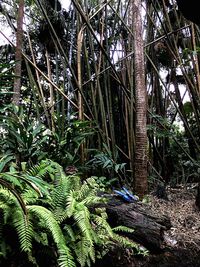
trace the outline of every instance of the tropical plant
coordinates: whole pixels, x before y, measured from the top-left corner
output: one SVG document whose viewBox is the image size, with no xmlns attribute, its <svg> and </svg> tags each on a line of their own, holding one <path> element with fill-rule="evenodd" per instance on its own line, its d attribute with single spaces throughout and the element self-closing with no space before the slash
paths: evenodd
<svg viewBox="0 0 200 267">
<path fill-rule="evenodd" d="M 0 258 L 0 262 L 4 262 L 9 261 L 10 256 L 18 258 L 20 256 L 19 245 L 22 252 L 26 253 L 26 258 L 27 264 L 33 264 L 33 266 L 44 266 L 45 263 L 37 249 L 39 248 L 43 251 L 45 248 L 46 253 L 51 254 L 51 261 L 62 267 L 66 266 L 73 267 L 77 264 L 81 266 L 89 266 L 91 262 L 94 262 L 97 256 L 100 257 L 112 247 L 117 245 L 132 248 L 138 253 L 144 253 L 137 244 L 119 234 L 118 231 L 126 231 L 131 232 L 134 230 L 124 227 L 112 229 L 108 223 L 105 208 L 101 208 L 101 204 L 105 202 L 104 198 L 97 196 L 100 188 L 93 178 L 89 178 L 82 182 L 79 176 L 75 175 L 66 176 L 61 166 L 54 162 L 47 160 L 42 162 L 28 171 L 24 172 L 23 177 L 27 177 L 28 182 L 32 179 L 37 181 L 43 178 L 44 182 L 42 186 L 44 190 L 33 190 L 28 187 L 26 183 L 22 183 L 23 189 L 21 192 L 21 196 L 26 206 L 26 213 L 24 213 L 14 195 L 10 195 L 9 191 L 4 188 L 0 188 L 0 211 L 3 215 L 1 218 L 1 239 L 0 246 L 5 248 Z M 5 234 L 8 227 L 12 235 L 14 230 L 15 241 L 13 245 L 9 243 L 10 236 L 6 237 Z M 46 181 L 48 181 L 48 187 Z"/>
<path fill-rule="evenodd" d="M 28 115 L 33 114 L 37 121 L 41 121 L 50 129 L 49 142 L 46 148 L 52 159 L 64 165 L 72 164 L 82 165 L 93 157 L 88 152 L 97 151 L 104 152 L 104 143 L 112 154 L 110 164 L 114 163 L 110 169 L 112 179 L 115 165 L 126 163 L 123 174 L 119 171 L 124 178 L 130 177 L 130 183 L 140 190 L 145 191 L 147 187 L 146 178 L 146 150 L 148 146 L 149 162 L 153 169 L 168 183 L 173 174 L 173 162 L 174 146 L 169 135 L 171 127 L 178 120 L 183 125 L 185 137 L 183 146 L 184 152 L 188 159 L 199 160 L 200 112 L 199 89 L 200 85 L 199 72 L 199 52 L 200 42 L 198 25 L 192 24 L 183 17 L 176 0 L 164 1 L 115 1 L 103 3 L 96 1 L 82 1 L 72 0 L 67 9 L 62 8 L 67 1 L 61 3 L 57 0 L 44 0 L 42 1 L 25 1 L 25 9 L 24 18 L 27 28 L 23 44 L 21 81 L 23 85 L 20 89 L 21 101 L 24 105 Z M 16 66 L 14 49 L 16 48 L 7 37 L 9 44 L 1 45 L 1 77 L 2 83 L 7 82 L 9 88 L 5 94 L 1 94 L 1 102 L 6 104 L 11 100 L 8 93 L 14 90 L 10 85 L 13 81 L 13 70 L 12 65 Z M 15 13 L 19 6 L 17 2 L 12 0 L 1 0 L 0 15 L 5 29 L 12 28 L 12 33 L 16 32 L 17 18 Z M 67 129 L 71 121 L 71 117 L 75 112 L 79 123 L 94 122 L 97 127 L 94 136 L 74 142 L 74 132 Z M 146 145 L 146 107 L 148 124 L 154 124 L 158 128 L 151 131 L 148 137 L 148 145 Z M 190 101 L 193 114 L 191 119 L 184 107 L 186 99 Z M 159 119 L 159 127 L 152 114 L 163 118 L 163 122 Z M 102 173 L 98 173 L 97 176 L 104 175 L 105 168 L 101 168 Z M 144 163 L 145 167 L 141 169 L 137 162 Z M 166 120 L 169 127 L 163 131 Z M 12 79 L 8 80 L 7 74 L 12 74 Z M 134 172 L 136 172 L 136 185 L 134 181 Z M 142 17 L 132 17 L 142 13 Z M 137 57 L 137 51 L 141 52 L 141 56 Z M 145 54 L 145 62 L 143 62 L 143 50 Z M 144 142 L 139 138 L 143 135 Z M 141 179 L 142 171 L 145 178 Z M 179 138 L 175 135 L 176 143 Z M 142 130 L 136 131 L 139 126 Z"/>
<path fill-rule="evenodd" d="M 27 114 L 28 111 L 26 105 L 20 106 L 8 105 L 1 108 L 0 113 L 0 125 L 1 129 L 0 134 L 0 144 L 1 152 L 0 156 L 2 157 L 0 161 L 1 165 L 6 169 L 11 163 L 15 163 L 19 170 L 22 169 L 22 163 L 24 162 L 31 166 L 32 166 L 42 159 L 47 157 L 52 159 L 64 166 L 80 163 L 80 146 L 92 137 L 96 130 L 92 122 L 86 121 L 83 122 L 76 119 L 76 117 L 72 119 L 64 126 L 63 130 L 60 130 L 56 122 L 54 132 L 43 123 L 35 118 L 35 114 Z"/>
<path fill-rule="evenodd" d="M 96 127 L 95 127 L 93 122 L 87 121 L 82 121 L 78 120 L 75 115 L 75 117 L 67 121 L 62 131 L 58 128 L 59 124 L 56 123 L 55 132 L 51 131 L 48 135 L 49 137 L 48 146 L 46 152 L 48 153 L 48 157 L 57 162 L 63 166 L 75 165 L 79 164 L 79 168 L 84 162 L 81 162 L 80 150 L 82 145 L 87 143 L 94 135 L 96 131 Z M 89 151 L 85 150 L 85 160 L 86 162 L 89 155 Z"/>
<path fill-rule="evenodd" d="M 1 130 L 0 135 L 1 139 L 0 141 L 1 153 L 1 157 L 7 156 L 7 160 L 8 162 L 8 155 L 12 161 L 14 158 L 14 161 L 19 170 L 22 168 L 21 163 L 26 161 L 30 166 L 35 163 L 39 160 L 45 157 L 44 146 L 47 142 L 48 136 L 45 135 L 44 132 L 46 128 L 43 124 L 39 122 L 25 114 L 24 108 L 12 105 L 8 105 L 0 110 L 0 124 Z"/>
<path fill-rule="evenodd" d="M 116 148 L 115 153 L 114 155 L 110 149 L 109 149 L 105 143 L 103 143 L 103 148 L 101 151 L 95 150 L 93 150 L 91 154 L 91 158 L 86 164 L 86 166 L 94 176 L 97 174 L 102 175 L 102 173 L 104 178 L 102 181 L 104 180 L 104 184 L 112 184 L 117 183 L 122 185 L 130 182 L 128 178 L 125 173 L 126 173 L 126 169 L 125 168 L 127 163 L 125 162 L 121 163 L 117 161 L 120 161 L 119 156 L 117 149 Z"/>
</svg>

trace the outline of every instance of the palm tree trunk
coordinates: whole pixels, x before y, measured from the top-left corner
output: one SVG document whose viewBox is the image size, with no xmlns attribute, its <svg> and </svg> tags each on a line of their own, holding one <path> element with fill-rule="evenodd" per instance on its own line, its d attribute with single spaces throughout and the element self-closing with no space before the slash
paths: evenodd
<svg viewBox="0 0 200 267">
<path fill-rule="evenodd" d="M 146 123 L 147 125 L 146 118 L 147 103 L 146 92 L 145 77 L 144 54 L 144 49 L 142 32 L 142 23 L 141 10 L 142 4 L 141 0 L 135 0 L 132 2 L 133 20 L 134 44 L 134 61 L 135 69 L 134 67 L 135 73 L 135 90 L 136 112 L 136 130 L 135 139 L 136 137 L 135 144 L 135 173 L 134 186 L 136 194 L 140 197 L 142 197 L 146 194 L 148 189 L 147 178 L 147 134 Z"/>
<path fill-rule="evenodd" d="M 21 72 L 22 56 L 22 52 L 23 34 L 23 26 L 24 8 L 24 0 L 19 0 L 19 4 L 17 18 L 17 23 L 16 42 L 15 61 L 16 61 L 15 68 L 15 74 L 14 85 L 13 92 L 14 90 L 13 99 L 13 103 L 17 105 L 19 105 L 20 99 L 21 80 Z"/>
</svg>

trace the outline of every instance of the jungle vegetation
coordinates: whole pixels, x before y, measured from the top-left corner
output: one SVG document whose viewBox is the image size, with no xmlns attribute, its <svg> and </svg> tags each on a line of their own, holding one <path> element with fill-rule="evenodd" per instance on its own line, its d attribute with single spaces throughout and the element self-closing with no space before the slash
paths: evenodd
<svg viewBox="0 0 200 267">
<path fill-rule="evenodd" d="M 179 9 L 175 0 L 132 0 L 128 1 L 114 0 L 103 1 L 91 0 L 71 0 L 67 8 L 58 0 L 2 0 L 0 4 L 0 170 L 0 263 L 3 267 L 7 264 L 18 266 L 44 266 L 42 255 L 47 255 L 45 265 L 54 266 L 89 266 L 114 246 L 125 246 L 137 253 L 145 253 L 139 246 L 119 233 L 133 230 L 121 226 L 113 229 L 108 223 L 105 208 L 92 208 L 107 201 L 98 195 L 99 191 L 112 193 L 113 188 L 119 188 L 124 185 L 141 199 L 159 184 L 174 186 L 191 182 L 199 182 L 200 170 L 200 73 L 199 69 L 200 49 L 200 33 L 198 25 L 185 18 Z"/>
</svg>

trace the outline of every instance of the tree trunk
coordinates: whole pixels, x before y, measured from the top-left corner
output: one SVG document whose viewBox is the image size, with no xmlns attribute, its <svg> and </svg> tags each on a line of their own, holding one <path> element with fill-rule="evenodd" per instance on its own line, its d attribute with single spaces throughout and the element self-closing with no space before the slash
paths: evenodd
<svg viewBox="0 0 200 267">
<path fill-rule="evenodd" d="M 20 99 L 21 80 L 21 72 L 22 56 L 22 52 L 23 34 L 23 26 L 24 8 L 24 0 L 19 0 L 19 4 L 17 18 L 17 23 L 16 42 L 15 61 L 16 61 L 15 66 L 15 73 L 14 84 L 13 93 L 14 91 L 13 98 L 13 102 L 14 104 L 19 105 Z"/>
<path fill-rule="evenodd" d="M 134 63 L 135 67 L 135 83 L 136 117 L 136 131 L 135 154 L 135 173 L 134 188 L 136 193 L 139 197 L 143 197 L 147 192 L 148 187 L 147 182 L 147 144 L 146 113 L 147 107 L 145 79 L 144 53 L 144 49 L 142 32 L 142 24 L 141 9 L 142 5 L 141 0 L 133 0 L 132 4 L 133 16 L 133 21 L 134 43 L 134 55 L 135 59 Z"/>
</svg>

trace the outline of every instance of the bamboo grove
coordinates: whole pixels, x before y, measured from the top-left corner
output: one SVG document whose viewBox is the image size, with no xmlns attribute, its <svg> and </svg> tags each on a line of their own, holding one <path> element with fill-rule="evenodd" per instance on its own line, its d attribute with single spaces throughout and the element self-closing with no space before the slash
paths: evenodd
<svg viewBox="0 0 200 267">
<path fill-rule="evenodd" d="M 68 8 L 64 9 L 58 0 L 15 1 L 3 0 L 0 6 L 1 18 L 1 39 L 5 41 L 1 46 L 0 64 L 1 72 L 0 80 L 2 87 L 0 94 L 1 114 L 5 115 L 11 102 L 24 109 L 20 116 L 28 116 L 32 121 L 33 133 L 38 122 L 43 126 L 37 133 L 43 143 L 38 146 L 37 156 L 29 154 L 30 165 L 40 157 L 50 157 L 64 167 L 74 165 L 86 176 L 90 174 L 104 176 L 109 180 L 117 177 L 119 185 L 128 184 L 131 188 L 144 194 L 147 187 L 147 178 L 141 174 L 146 170 L 148 177 L 149 186 L 156 181 L 161 181 L 167 184 L 198 178 L 199 173 L 200 131 L 200 76 L 199 69 L 200 33 L 197 25 L 185 19 L 179 10 L 175 1 L 161 0 L 130 1 L 112 0 L 101 1 L 93 0 L 72 0 Z M 141 157 L 140 147 L 145 147 L 146 153 L 147 165 L 140 165 L 137 160 L 137 153 Z M 144 55 L 138 57 L 136 47 L 139 34 L 142 39 L 142 51 Z M 142 88 L 146 90 L 138 96 L 137 83 L 142 76 L 144 78 Z M 137 115 L 141 112 L 147 116 L 139 130 Z M 141 4 L 141 26 L 134 8 L 136 4 Z M 16 162 L 23 161 L 25 153 L 20 156 L 14 152 Z M 10 37 L 3 27 L 10 28 L 12 33 Z M 141 183 L 142 189 L 136 186 Z M 17 54 L 18 49 L 22 52 Z"/>
</svg>

